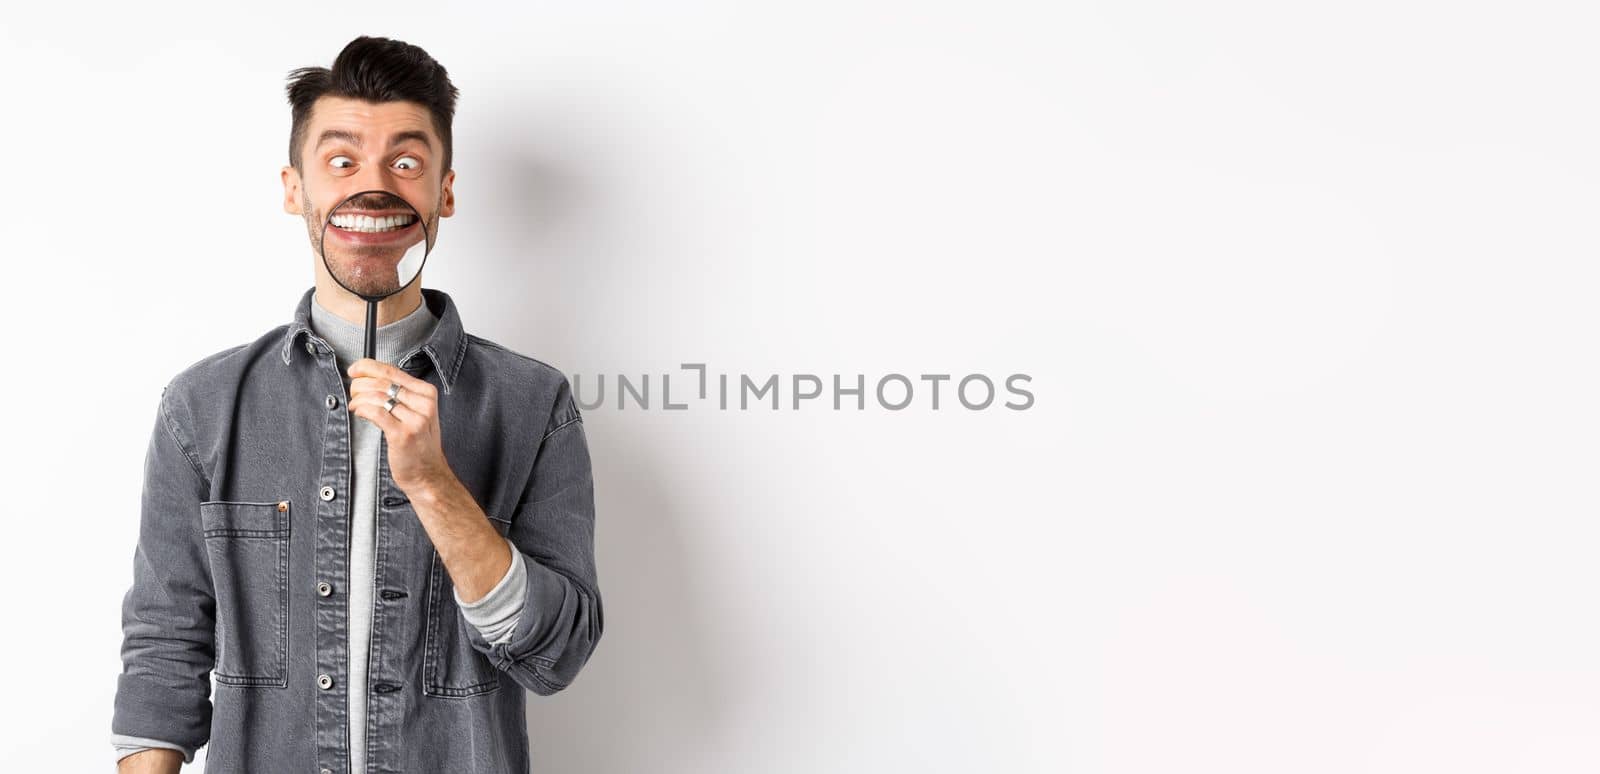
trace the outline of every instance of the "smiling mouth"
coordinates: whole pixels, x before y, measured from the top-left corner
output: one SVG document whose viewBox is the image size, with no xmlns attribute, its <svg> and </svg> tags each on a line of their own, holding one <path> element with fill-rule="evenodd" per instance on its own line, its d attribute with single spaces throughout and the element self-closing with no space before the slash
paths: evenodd
<svg viewBox="0 0 1600 774">
<path fill-rule="evenodd" d="M 330 220 L 331 225 L 339 230 L 355 233 L 381 233 L 401 230 L 408 227 L 418 219 L 416 215 L 408 213 L 387 215 L 335 214 Z"/>
</svg>

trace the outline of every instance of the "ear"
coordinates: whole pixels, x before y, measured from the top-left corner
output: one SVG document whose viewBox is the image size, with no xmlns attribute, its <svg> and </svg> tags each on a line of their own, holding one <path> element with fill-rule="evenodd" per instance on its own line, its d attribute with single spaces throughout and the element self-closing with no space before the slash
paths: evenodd
<svg viewBox="0 0 1600 774">
<path fill-rule="evenodd" d="M 284 166 L 281 171 L 281 178 L 284 189 L 284 196 L 283 207 L 285 212 L 292 215 L 302 215 L 301 201 L 302 197 L 300 176 L 293 166 Z"/>
<path fill-rule="evenodd" d="M 446 172 L 442 186 L 442 196 L 440 210 L 440 217 L 448 217 L 452 216 L 455 208 L 453 192 L 453 181 L 455 177 L 455 173 L 453 169 Z"/>
</svg>

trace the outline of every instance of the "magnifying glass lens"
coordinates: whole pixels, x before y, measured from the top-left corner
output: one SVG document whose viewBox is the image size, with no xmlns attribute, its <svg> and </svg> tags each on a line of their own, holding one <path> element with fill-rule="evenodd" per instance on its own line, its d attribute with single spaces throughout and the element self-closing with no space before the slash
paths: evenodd
<svg viewBox="0 0 1600 774">
<path fill-rule="evenodd" d="M 419 273 L 428 249 L 427 229 L 422 217 L 410 204 L 396 195 L 381 191 L 369 191 L 347 198 L 330 212 L 323 233 L 322 246 L 323 258 L 331 275 L 345 288 L 370 300 L 377 300 L 398 292 L 411 282 Z"/>
<path fill-rule="evenodd" d="M 417 278 L 434 241 L 426 222 L 411 204 L 396 194 L 381 190 L 368 190 L 349 196 L 332 209 L 322 227 L 320 238 L 321 257 L 330 276 L 343 288 L 367 301 L 364 357 L 375 357 L 378 302 L 401 291 Z"/>
</svg>

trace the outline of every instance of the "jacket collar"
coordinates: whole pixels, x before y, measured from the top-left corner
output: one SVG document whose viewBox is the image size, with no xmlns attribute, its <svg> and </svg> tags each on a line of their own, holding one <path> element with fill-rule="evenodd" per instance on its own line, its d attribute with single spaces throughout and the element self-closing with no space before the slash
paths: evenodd
<svg viewBox="0 0 1600 774">
<path fill-rule="evenodd" d="M 421 289 L 423 301 L 438 320 L 428 338 L 419 349 L 407 353 L 398 359 L 397 365 L 411 373 L 417 370 L 412 364 L 418 353 L 425 353 L 439 375 L 443 392 L 448 394 L 453 386 L 467 348 L 467 337 L 452 298 L 444 291 L 425 287 Z M 293 318 L 285 334 L 281 348 L 282 361 L 286 365 L 290 364 L 297 349 L 296 343 L 302 333 L 324 346 L 328 346 L 310 327 L 310 312 L 315 286 L 305 290 L 298 303 Z"/>
</svg>

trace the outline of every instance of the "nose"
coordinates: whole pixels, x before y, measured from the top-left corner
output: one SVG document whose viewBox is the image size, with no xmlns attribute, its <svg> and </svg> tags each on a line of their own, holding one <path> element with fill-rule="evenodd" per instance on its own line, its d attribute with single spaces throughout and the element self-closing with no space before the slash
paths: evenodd
<svg viewBox="0 0 1600 774">
<path fill-rule="evenodd" d="M 383 163 L 369 163 L 363 164 L 351 181 L 353 186 L 351 193 L 362 191 L 379 190 L 388 191 L 392 193 L 396 191 L 394 184 L 396 177 Z"/>
<path fill-rule="evenodd" d="M 344 193 L 334 211 L 344 211 L 368 209 L 395 209 L 416 211 L 419 206 L 408 196 L 401 177 L 388 170 L 381 164 L 366 163 L 344 180 Z M 387 197 L 369 193 L 375 191 L 388 193 Z"/>
</svg>

